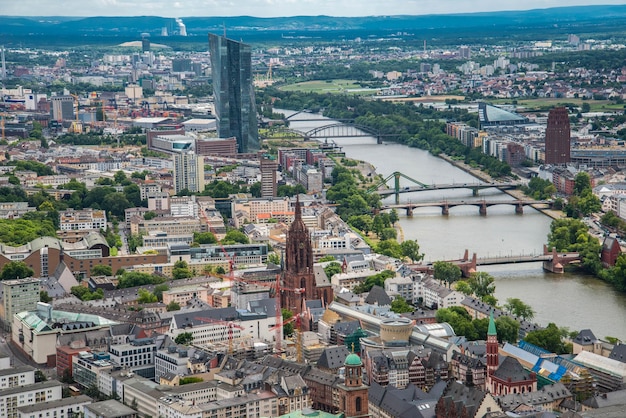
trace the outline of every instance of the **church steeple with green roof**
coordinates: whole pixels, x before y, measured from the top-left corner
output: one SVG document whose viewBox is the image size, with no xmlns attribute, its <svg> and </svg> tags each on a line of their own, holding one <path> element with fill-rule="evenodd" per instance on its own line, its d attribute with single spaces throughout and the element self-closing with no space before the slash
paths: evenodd
<svg viewBox="0 0 626 418">
<path fill-rule="evenodd" d="M 495 322 L 493 316 L 493 309 L 490 313 L 488 329 L 487 335 L 492 335 L 497 336 L 497 332 Z"/>
</svg>

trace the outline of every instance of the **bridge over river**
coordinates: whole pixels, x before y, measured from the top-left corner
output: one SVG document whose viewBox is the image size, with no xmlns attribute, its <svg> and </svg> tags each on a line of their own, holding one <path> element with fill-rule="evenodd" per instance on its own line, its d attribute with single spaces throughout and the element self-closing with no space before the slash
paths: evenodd
<svg viewBox="0 0 626 418">
<path fill-rule="evenodd" d="M 523 214 L 523 206 L 530 206 L 535 207 L 541 205 L 551 207 L 554 202 L 547 200 L 475 200 L 473 201 L 447 201 L 429 202 L 411 203 L 411 202 L 396 204 L 382 205 L 381 210 L 401 209 L 406 210 L 407 216 L 412 216 L 415 209 L 426 207 L 440 207 L 442 210 L 442 215 L 449 215 L 449 209 L 458 206 L 475 206 L 479 208 L 479 214 L 483 216 L 487 216 L 487 208 L 492 206 L 501 205 L 514 205 L 516 213 Z"/>
<path fill-rule="evenodd" d="M 554 249 L 550 250 L 544 245 L 543 250 L 543 254 L 535 255 L 517 255 L 486 257 L 478 258 L 475 252 L 470 258 L 469 251 L 465 250 L 463 259 L 445 261 L 456 265 L 460 268 L 464 277 L 469 277 L 472 273 L 477 271 L 478 266 L 511 264 L 537 262 L 542 262 L 544 270 L 554 273 L 560 274 L 564 273 L 564 268 L 567 264 L 580 262 L 580 253 L 558 252 Z M 416 264 L 410 265 L 411 269 L 417 272 L 424 272 L 432 274 L 434 270 L 433 264 L 429 263 L 427 264 Z"/>
</svg>

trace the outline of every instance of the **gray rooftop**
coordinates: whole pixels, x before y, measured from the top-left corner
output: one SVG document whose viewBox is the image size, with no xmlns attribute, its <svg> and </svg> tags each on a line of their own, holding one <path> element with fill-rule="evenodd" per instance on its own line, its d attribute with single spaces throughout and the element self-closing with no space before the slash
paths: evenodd
<svg viewBox="0 0 626 418">
<path fill-rule="evenodd" d="M 85 406 L 85 410 L 87 410 L 93 413 L 102 418 L 114 418 L 123 417 L 127 415 L 137 414 L 137 411 L 129 407 L 118 401 L 114 400 L 108 400 L 104 401 L 95 403 Z"/>
<path fill-rule="evenodd" d="M 80 395 L 78 396 L 74 396 L 54 401 L 49 401 L 32 405 L 20 407 L 18 409 L 21 413 L 26 414 L 30 414 L 45 410 L 68 406 L 74 405 L 78 405 L 86 403 L 91 403 L 93 399 L 85 395 Z"/>
</svg>

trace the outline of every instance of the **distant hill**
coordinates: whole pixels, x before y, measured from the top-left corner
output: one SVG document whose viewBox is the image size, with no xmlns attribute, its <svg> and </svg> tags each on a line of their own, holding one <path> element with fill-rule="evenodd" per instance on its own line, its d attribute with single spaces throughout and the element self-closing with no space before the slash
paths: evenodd
<svg viewBox="0 0 626 418">
<path fill-rule="evenodd" d="M 225 27 L 229 36 L 235 37 L 250 33 L 262 38 L 271 33 L 275 36 L 326 37 L 337 32 L 351 32 L 359 36 L 376 35 L 401 31 L 416 34 L 439 34 L 460 31 L 477 35 L 495 31 L 501 32 L 509 29 L 515 32 L 543 31 L 558 28 L 562 30 L 570 29 L 572 33 L 601 31 L 604 27 L 622 28 L 626 22 L 626 5 L 609 6 L 582 6 L 516 11 L 461 14 L 406 16 L 337 17 L 325 16 L 304 16 L 269 18 L 262 18 L 246 16 L 230 17 L 182 17 L 189 37 L 206 37 L 208 32 L 222 33 Z M 101 37 L 136 38 L 142 33 L 148 33 L 154 37 L 160 37 L 162 27 L 167 27 L 169 34 L 175 34 L 176 27 L 174 19 L 168 18 L 143 16 L 133 17 L 96 17 L 82 18 L 60 17 L 18 17 L 0 16 L 0 34 L 9 41 L 31 36 L 88 37 Z"/>
</svg>

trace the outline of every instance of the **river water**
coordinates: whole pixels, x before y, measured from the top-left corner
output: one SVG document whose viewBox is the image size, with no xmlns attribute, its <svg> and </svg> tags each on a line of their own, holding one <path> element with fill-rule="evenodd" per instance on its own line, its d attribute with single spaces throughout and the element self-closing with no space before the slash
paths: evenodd
<svg viewBox="0 0 626 418">
<path fill-rule="evenodd" d="M 452 207 L 448 216 L 442 216 L 440 207 L 421 208 L 414 211 L 413 217 L 407 217 L 402 209 L 398 212 L 405 239 L 416 239 L 427 261 L 459 259 L 466 249 L 480 257 L 528 254 L 541 254 L 552 219 L 529 207 L 524 207 L 524 215 L 517 215 L 513 206 L 503 205 L 488 208 L 487 216 L 479 216 L 477 206 Z M 534 321 L 545 326 L 551 322 L 574 331 L 590 328 L 599 339 L 610 335 L 626 341 L 626 295 L 617 292 L 605 283 L 592 277 L 576 273 L 555 274 L 544 272 L 540 263 L 480 267 L 496 278 L 496 297 L 502 306 L 511 297 L 520 298 L 535 310 Z M 474 183 L 478 180 L 453 165 L 422 150 L 392 143 L 376 144 L 375 138 L 334 138 L 334 142 L 342 146 L 348 157 L 368 162 L 374 165 L 378 173 L 386 177 L 396 170 L 425 184 Z M 495 189 L 481 190 L 478 198 L 473 197 L 469 189 L 444 190 L 401 194 L 401 202 L 486 199 L 503 200 L 513 198 Z M 323 121 L 291 121 L 290 128 L 305 131 L 328 124 Z M 321 119 L 319 115 L 301 113 L 293 119 Z M 409 181 L 401 179 L 401 187 L 414 186 Z M 385 203 L 393 203 L 394 196 L 386 198 Z M 288 116 L 294 112 L 276 109 Z"/>
</svg>

